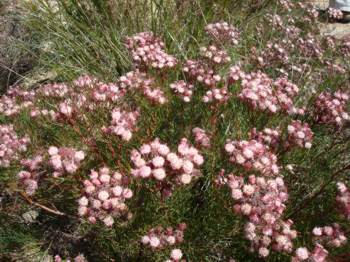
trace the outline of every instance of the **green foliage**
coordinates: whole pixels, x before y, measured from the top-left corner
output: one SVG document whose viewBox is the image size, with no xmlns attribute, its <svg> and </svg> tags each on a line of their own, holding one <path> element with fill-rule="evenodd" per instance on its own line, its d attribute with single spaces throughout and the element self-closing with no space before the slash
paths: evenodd
<svg viewBox="0 0 350 262">
<path fill-rule="evenodd" d="M 112 107 L 102 108 L 95 112 L 87 112 L 86 117 L 75 121 L 74 126 L 51 122 L 44 118 L 33 121 L 25 110 L 13 121 L 18 133 L 31 135 L 32 145 L 27 155 L 52 146 L 71 146 L 88 152 L 87 159 L 75 175 L 56 179 L 47 176 L 33 199 L 38 203 L 64 212 L 67 216 L 56 216 L 38 208 L 39 216 L 35 224 L 27 225 L 17 219 L 30 206 L 20 197 L 15 175 L 21 169 L 18 163 L 7 170 L 0 170 L 0 196 L 6 200 L 0 200 L 0 207 L 4 212 L 0 216 L 0 259 L 10 259 L 13 253 L 34 242 L 43 254 L 47 249 L 51 255 L 73 256 L 82 253 L 91 261 L 164 261 L 169 255 L 170 249 L 155 253 L 141 247 L 140 239 L 149 229 L 158 225 L 167 226 L 185 222 L 188 226 L 181 248 L 189 261 L 228 261 L 229 257 L 240 261 L 260 261 L 257 255 L 249 251 L 249 243 L 244 237 L 244 220 L 232 213 L 232 200 L 228 190 L 218 190 L 214 184 L 216 176 L 221 169 L 238 174 L 243 170 L 229 163 L 227 155 L 223 151 L 226 139 L 246 139 L 250 128 L 275 127 L 279 124 L 284 131 L 291 118 L 280 114 L 271 116 L 264 112 L 252 111 L 234 96 L 227 104 L 210 106 L 201 102 L 201 96 L 205 91 L 203 86 L 197 85 L 197 94 L 190 103 L 186 104 L 172 94 L 167 87 L 174 80 L 182 77 L 178 69 L 164 77 L 155 72 L 149 71 L 157 80 L 169 99 L 169 103 L 161 107 L 152 106 L 141 94 L 128 94 L 123 102 L 132 108 L 141 107 L 142 113 L 138 126 L 139 130 L 128 143 L 117 138 L 104 135 L 100 130 L 102 126 L 107 125 Z M 224 20 L 238 26 L 242 33 L 239 45 L 228 49 L 233 64 L 243 60 L 247 70 L 254 70 L 258 67 L 250 57 L 252 47 L 262 50 L 269 40 L 280 37 L 280 31 L 268 28 L 260 35 L 255 34 L 256 26 L 262 23 L 267 13 L 280 11 L 274 1 L 185 0 L 181 1 L 159 0 L 131 1 L 107 0 L 57 0 L 57 7 L 52 5 L 52 1 L 36 0 L 26 4 L 31 13 L 26 17 L 27 24 L 41 39 L 42 52 L 37 70 L 56 71 L 59 80 L 70 80 L 82 73 L 89 73 L 97 76 L 104 81 L 112 81 L 133 67 L 123 42 L 125 37 L 141 31 L 153 31 L 165 41 L 168 53 L 175 54 L 179 60 L 196 57 L 200 46 L 206 46 L 209 41 L 203 30 L 207 23 Z M 198 125 L 212 134 L 212 148 L 203 152 L 206 161 L 202 169 L 204 176 L 187 187 L 177 189 L 169 199 L 164 200 L 153 189 L 150 182 L 137 182 L 133 187 L 135 199 L 128 204 L 134 216 L 128 223 L 119 220 L 111 230 L 101 225 L 90 225 L 76 217 L 77 201 L 82 189 L 81 181 L 87 178 L 89 170 L 106 164 L 112 168 L 128 174 L 131 168 L 130 151 L 157 137 L 174 148 L 182 137 L 191 137 L 191 130 Z M 328 224 L 336 220 L 348 230 L 350 226 L 340 219 L 335 206 L 335 181 L 330 181 L 325 190 L 314 199 L 308 200 L 334 172 L 349 163 L 350 140 L 346 132 L 335 132 L 329 128 L 317 125 L 305 116 L 299 118 L 312 124 L 315 135 L 312 149 L 308 151 L 298 149 L 286 152 L 280 151 L 278 156 L 281 167 L 291 163 L 296 167 L 293 173 L 283 172 L 290 195 L 286 216 L 294 219 L 296 229 L 301 233 L 295 246 L 305 245 L 311 248 L 310 233 L 314 226 Z M 313 97 L 308 98 L 315 76 L 291 74 L 291 78 L 301 89 L 300 102 L 306 99 L 311 105 Z M 322 84 L 316 88 L 318 93 L 326 89 L 335 90 L 349 83 L 345 75 L 326 75 Z M 293 56 L 294 61 L 305 59 L 306 64 L 312 68 L 312 75 L 322 71 L 323 65 L 316 59 Z M 275 253 L 269 257 L 267 261 L 289 261 L 291 257 Z M 331 52 L 325 54 L 325 59 L 338 59 L 345 63 L 341 54 Z M 260 68 L 273 77 L 279 74 L 276 68 Z M 97 152 L 93 152 L 87 143 L 91 138 L 95 143 Z M 48 99 L 40 102 L 47 107 L 56 102 Z M 235 94 L 241 89 L 239 85 L 230 87 Z M 350 247 L 349 243 L 343 250 L 331 252 L 334 256 Z M 298 210 L 306 201 L 310 201 L 305 208 Z M 8 122 L 7 117 L 1 118 L 0 123 Z M 305 32 L 311 31 L 308 25 L 304 25 Z M 343 173 L 339 178 L 345 178 L 348 173 Z M 295 15 L 301 17 L 300 10 Z M 116 151 L 113 155 L 110 146 Z"/>
</svg>

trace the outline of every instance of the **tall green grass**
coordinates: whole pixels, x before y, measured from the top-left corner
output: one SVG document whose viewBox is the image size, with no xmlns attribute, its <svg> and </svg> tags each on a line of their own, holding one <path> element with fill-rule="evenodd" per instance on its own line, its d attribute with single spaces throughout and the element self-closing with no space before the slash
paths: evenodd
<svg viewBox="0 0 350 262">
<path fill-rule="evenodd" d="M 61 78 L 70 78 L 78 73 L 87 72 L 97 75 L 107 80 L 111 80 L 130 69 L 131 63 L 123 43 L 125 37 L 141 31 L 153 31 L 164 40 L 169 51 L 183 58 L 191 57 L 204 38 L 204 27 L 208 22 L 224 20 L 243 27 L 255 26 L 252 22 L 256 17 L 261 16 L 266 12 L 265 6 L 270 5 L 273 1 L 259 1 L 221 0 L 217 1 L 205 0 L 132 0 L 128 1 L 112 0 L 59 0 L 55 1 L 35 0 L 26 5 L 30 12 L 26 19 L 28 26 L 34 30 L 40 36 L 42 44 L 41 65 L 45 66 L 47 70 L 55 70 Z"/>
</svg>

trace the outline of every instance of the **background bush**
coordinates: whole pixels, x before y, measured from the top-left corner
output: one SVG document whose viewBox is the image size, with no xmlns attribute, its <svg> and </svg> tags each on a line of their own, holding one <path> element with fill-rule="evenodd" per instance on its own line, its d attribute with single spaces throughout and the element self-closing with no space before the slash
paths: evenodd
<svg viewBox="0 0 350 262">
<path fill-rule="evenodd" d="M 41 261 L 49 255 L 59 254 L 63 257 L 75 256 L 82 253 L 91 261 L 161 261 L 169 257 L 169 250 L 154 252 L 140 246 L 140 237 L 157 225 L 169 226 L 184 222 L 188 225 L 181 248 L 189 261 L 227 261 L 231 258 L 241 261 L 261 261 L 257 254 L 249 252 L 249 241 L 244 238 L 244 219 L 232 213 L 233 202 L 227 189 L 218 189 L 214 182 L 221 169 L 238 174 L 243 170 L 230 163 L 223 149 L 227 139 L 241 140 L 247 139 L 249 130 L 254 127 L 258 129 L 280 126 L 284 130 L 293 117 L 281 114 L 271 115 L 265 112 L 253 111 L 235 97 L 224 104 L 213 105 L 202 103 L 201 98 L 205 89 L 200 84 L 191 102 L 187 104 L 172 94 L 168 87 L 171 82 L 184 77 L 180 70 L 170 70 L 165 77 L 154 70 L 149 71 L 160 83 L 170 102 L 162 106 L 153 106 L 140 94 L 128 94 L 122 102 L 132 108 L 141 107 L 141 116 L 132 140 L 127 143 L 118 138 L 103 136 L 99 128 L 108 124 L 112 106 L 101 108 L 96 112 L 87 112 L 84 119 L 78 119 L 71 125 L 53 122 L 46 119 L 32 120 L 27 109 L 22 111 L 18 117 L 12 118 L 0 116 L 1 124 L 12 122 L 19 135 L 28 134 L 31 138 L 31 145 L 26 155 L 28 157 L 51 146 L 70 146 L 87 151 L 89 156 L 77 173 L 78 178 L 86 179 L 90 169 L 102 166 L 102 161 L 112 168 L 128 174 L 131 168 L 130 151 L 137 148 L 143 143 L 158 137 L 174 149 L 182 137 L 192 138 L 191 131 L 197 125 L 212 134 L 212 149 L 203 151 L 205 162 L 202 168 L 203 176 L 188 186 L 180 188 L 168 199 L 162 200 L 149 183 L 135 182 L 133 200 L 128 205 L 133 214 L 132 220 L 127 223 L 117 223 L 110 229 L 101 224 L 91 225 L 77 218 L 77 202 L 83 187 L 71 175 L 57 180 L 48 177 L 33 198 L 34 202 L 65 212 L 66 216 L 58 216 L 47 212 L 24 198 L 16 177 L 22 166 L 18 162 L 1 171 L 0 257 L 5 261 Z M 35 48 L 41 50 L 35 72 L 54 72 L 57 81 L 69 81 L 84 73 L 92 74 L 105 82 L 113 81 L 133 68 L 130 56 L 124 45 L 124 38 L 143 31 L 152 31 L 165 42 L 167 52 L 174 55 L 181 61 L 197 57 L 199 48 L 211 42 L 204 30 L 206 24 L 218 21 L 226 21 L 236 26 L 241 32 L 239 45 L 227 48 L 233 64 L 241 62 L 246 72 L 261 70 L 274 79 L 281 75 L 280 69 L 286 66 L 280 61 L 261 67 L 256 61 L 253 50 L 260 53 L 268 49 L 268 40 L 281 44 L 284 37 L 280 29 L 269 27 L 266 21 L 268 14 L 279 14 L 284 19 L 294 17 L 303 37 L 313 34 L 324 50 L 322 58 L 303 56 L 297 48 L 292 48 L 290 65 L 306 64 L 309 69 L 299 73 L 289 68 L 289 79 L 301 89 L 295 104 L 311 107 L 317 94 L 325 90 L 349 89 L 349 58 L 338 48 L 332 48 L 323 36 L 319 34 L 315 22 L 306 22 L 304 18 L 308 16 L 307 8 L 296 8 L 291 11 L 284 10 L 277 1 L 209 1 L 204 0 L 184 1 L 152 0 L 147 1 L 89 0 L 85 1 L 71 0 L 48 1 L 36 0 L 25 4 L 31 10 L 24 20 L 39 40 Z M 337 222 L 349 233 L 349 223 L 340 216 L 335 203 L 336 189 L 335 183 L 339 180 L 348 182 L 349 167 L 350 128 L 346 125 L 340 130 L 313 122 L 312 115 L 307 114 L 297 118 L 309 123 L 314 133 L 313 145 L 310 150 L 300 149 L 278 152 L 279 166 L 294 165 L 294 173 L 282 171 L 290 196 L 284 218 L 292 218 L 299 234 L 294 246 L 307 246 L 311 248 L 311 232 L 314 227 Z M 347 72 L 330 74 L 326 65 L 327 61 L 341 64 Z M 348 244 L 341 248 L 330 250 L 330 257 L 336 261 L 350 249 Z M 290 261 L 290 256 L 275 252 L 268 256 L 267 261 Z M 33 223 L 25 223 L 23 215 L 32 210 L 38 212 L 38 216 Z M 98 153 L 92 152 L 86 142 L 90 139 L 95 143 Z M 57 101 L 42 100 L 39 106 L 53 106 Z M 238 84 L 230 88 L 236 93 L 241 88 Z M 116 150 L 116 156 L 111 153 L 109 144 Z M 229 69 L 222 67 L 219 72 L 223 74 Z M 334 179 L 333 175 L 343 169 Z"/>
</svg>

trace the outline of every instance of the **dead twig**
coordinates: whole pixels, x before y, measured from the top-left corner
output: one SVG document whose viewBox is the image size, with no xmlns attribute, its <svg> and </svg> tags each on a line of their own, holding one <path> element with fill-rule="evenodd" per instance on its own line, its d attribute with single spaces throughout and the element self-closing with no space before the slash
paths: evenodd
<svg viewBox="0 0 350 262">
<path fill-rule="evenodd" d="M 311 196 L 305 199 L 304 200 L 300 206 L 290 214 L 286 217 L 289 218 L 290 218 L 294 216 L 298 213 L 303 209 L 309 205 L 317 196 L 321 195 L 326 187 L 333 181 L 335 177 L 341 174 L 345 171 L 350 169 L 350 164 L 333 173 L 329 179 L 329 180 L 323 182 L 323 183 L 319 189 L 320 190 L 315 191 Z"/>
<path fill-rule="evenodd" d="M 25 200 L 30 204 L 38 207 L 46 211 L 46 212 L 60 216 L 67 216 L 66 214 L 60 211 L 56 210 L 54 210 L 45 206 L 34 201 L 28 196 L 25 193 L 21 192 L 20 193 L 20 194 L 24 200 Z"/>
</svg>

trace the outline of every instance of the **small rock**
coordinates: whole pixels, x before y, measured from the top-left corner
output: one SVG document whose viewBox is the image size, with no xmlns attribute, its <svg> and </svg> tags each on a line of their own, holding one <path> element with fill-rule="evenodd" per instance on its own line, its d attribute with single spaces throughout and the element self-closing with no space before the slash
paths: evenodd
<svg viewBox="0 0 350 262">
<path fill-rule="evenodd" d="M 31 210 L 29 211 L 28 211 L 22 214 L 22 217 L 25 223 L 28 224 L 34 223 L 39 214 L 36 210 Z"/>
<path fill-rule="evenodd" d="M 320 27 L 321 33 L 325 35 L 332 36 L 337 37 L 335 38 L 341 39 L 350 35 L 350 24 L 334 23 L 330 23 L 332 24 L 321 24 Z"/>
</svg>

